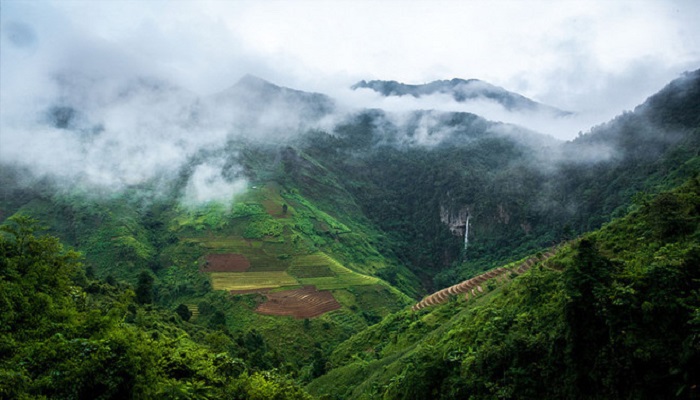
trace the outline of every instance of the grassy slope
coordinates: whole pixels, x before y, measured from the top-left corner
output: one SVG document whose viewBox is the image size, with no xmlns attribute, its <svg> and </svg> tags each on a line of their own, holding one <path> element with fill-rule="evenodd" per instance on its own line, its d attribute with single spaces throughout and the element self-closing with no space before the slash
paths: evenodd
<svg viewBox="0 0 700 400">
<path fill-rule="evenodd" d="M 180 214 L 173 229 L 180 240 L 174 247 L 195 246 L 200 249 L 199 254 L 232 252 L 245 255 L 252 264 L 247 273 L 212 273 L 214 289 L 224 288 L 221 284 L 227 282 L 226 290 L 286 286 L 291 289 L 304 285 L 314 285 L 321 290 L 331 290 L 343 308 L 316 318 L 310 322 L 296 320 L 290 317 L 275 317 L 256 314 L 252 310 L 264 299 L 258 295 L 231 296 L 220 294 L 210 301 L 226 315 L 226 324 L 229 331 L 243 333 L 253 329 L 263 336 L 268 346 L 276 351 L 298 371 L 309 363 L 309 357 L 319 345 L 326 354 L 336 344 L 387 314 L 410 304 L 409 298 L 381 280 L 369 275 L 382 268 L 386 261 L 365 242 L 363 232 L 349 227 L 318 208 L 298 193 L 286 191 L 273 181 L 250 191 L 239 199 L 229 215 L 223 210 L 205 210 Z M 196 269 L 202 262 L 201 255 L 183 263 L 181 268 Z M 357 249 L 349 247 L 345 239 L 353 236 L 362 241 Z M 171 303 L 183 302 L 198 303 L 197 297 L 172 298 Z M 318 267 L 327 269 L 326 276 L 313 276 Z M 369 258 L 365 256 L 367 247 L 371 250 Z M 343 265 L 339 259 L 352 260 Z M 282 211 L 284 203 L 288 205 L 286 213 Z M 272 233 L 258 236 L 258 232 Z M 218 217 L 209 215 L 219 212 Z"/>
</svg>

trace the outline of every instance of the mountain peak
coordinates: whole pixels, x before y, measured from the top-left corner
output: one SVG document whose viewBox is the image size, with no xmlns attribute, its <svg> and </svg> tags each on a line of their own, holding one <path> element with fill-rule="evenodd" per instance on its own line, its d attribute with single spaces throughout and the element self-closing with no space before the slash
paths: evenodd
<svg viewBox="0 0 700 400">
<path fill-rule="evenodd" d="M 235 84 L 253 84 L 260 85 L 260 84 L 276 86 L 270 82 L 258 76 L 251 74 L 245 74 L 244 76 L 240 78 L 238 82 Z"/>
<path fill-rule="evenodd" d="M 372 80 L 368 81 L 363 80 L 350 87 L 354 90 L 361 89 L 371 89 L 386 97 L 409 95 L 418 98 L 435 94 L 449 94 L 456 102 L 466 102 L 470 100 L 487 99 L 498 103 L 509 111 L 547 111 L 559 115 L 567 115 L 572 113 L 546 105 L 537 102 L 519 94 L 478 79 L 468 79 L 454 78 L 450 80 L 437 80 L 423 84 L 406 84 L 395 81 Z"/>
<path fill-rule="evenodd" d="M 297 112 L 305 117 L 314 119 L 331 112 L 334 107 L 334 103 L 328 96 L 321 94 L 301 91 L 277 85 L 257 76 L 250 74 L 246 74 L 231 87 L 213 96 L 215 102 L 224 103 L 233 102 L 243 107 L 250 113 L 257 113 L 272 107 L 283 108 L 291 112 Z"/>
</svg>

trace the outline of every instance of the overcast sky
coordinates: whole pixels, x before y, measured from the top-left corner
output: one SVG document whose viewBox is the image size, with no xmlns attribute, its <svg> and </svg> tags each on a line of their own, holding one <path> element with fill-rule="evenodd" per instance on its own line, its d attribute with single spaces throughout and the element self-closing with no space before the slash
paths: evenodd
<svg viewBox="0 0 700 400">
<path fill-rule="evenodd" d="M 435 79 L 478 78 L 563 109 L 584 112 L 604 110 L 600 119 L 632 108 L 684 71 L 700 68 L 700 1 L 387 1 L 188 1 L 137 1 L 1 0 L 2 45 L 0 49 L 2 103 L 4 107 L 19 95 L 41 94 L 46 77 L 66 69 L 115 76 L 146 75 L 164 78 L 202 95 L 224 90 L 248 72 L 280 85 L 341 96 L 342 90 L 361 79 L 383 79 L 422 84 Z"/>
</svg>

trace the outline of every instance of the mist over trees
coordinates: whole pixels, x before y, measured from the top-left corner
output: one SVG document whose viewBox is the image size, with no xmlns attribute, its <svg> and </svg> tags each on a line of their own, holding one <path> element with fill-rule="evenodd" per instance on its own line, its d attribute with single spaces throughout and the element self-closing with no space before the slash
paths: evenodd
<svg viewBox="0 0 700 400">
<path fill-rule="evenodd" d="M 0 301 L 7 306 L 0 313 L 0 397 L 105 398 L 310 398 L 314 396 L 336 398 L 664 398 L 697 395 L 698 329 L 698 175 L 700 171 L 700 70 L 682 75 L 638 107 L 567 141 L 467 112 L 348 108 L 325 95 L 284 88 L 251 76 L 213 96 L 199 97 L 164 82 L 149 80 L 123 82 L 94 93 L 80 77 L 62 76 L 65 92 L 39 110 L 37 119 L 16 124 L 3 121 L 14 136 L 2 145 L 0 177 Z M 531 259 L 527 273 L 504 273 L 481 284 L 471 297 L 455 296 L 441 305 L 414 311 L 408 309 L 427 294 L 500 267 L 513 270 Z M 392 83 L 392 90 L 424 90 Z M 463 244 L 468 219 L 469 247 Z M 22 153 L 29 140 L 37 145 Z"/>
</svg>

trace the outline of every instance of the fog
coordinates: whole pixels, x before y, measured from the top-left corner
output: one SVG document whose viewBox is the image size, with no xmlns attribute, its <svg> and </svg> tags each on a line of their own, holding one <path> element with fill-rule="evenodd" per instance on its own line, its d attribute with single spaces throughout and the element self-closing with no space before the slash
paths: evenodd
<svg viewBox="0 0 700 400">
<path fill-rule="evenodd" d="M 343 103 L 349 107 L 361 107 L 382 109 L 397 114 L 408 113 L 414 110 L 431 110 L 445 112 L 466 112 L 478 115 L 492 121 L 498 121 L 522 126 L 531 130 L 546 134 L 561 140 L 566 140 L 574 138 L 581 132 L 589 130 L 591 126 L 598 124 L 615 116 L 617 112 L 573 112 L 568 115 L 559 115 L 547 110 L 509 110 L 494 100 L 483 98 L 472 99 L 461 102 L 457 101 L 449 94 L 435 94 L 423 96 L 418 98 L 411 96 L 392 96 L 386 97 L 369 89 L 337 91 Z"/>
<path fill-rule="evenodd" d="M 676 1 L 664 3 L 597 2 L 557 5 L 539 2 L 467 2 L 433 2 L 387 3 L 341 2 L 330 5 L 313 2 L 147 2 L 19 1 L 3 0 L 0 15 L 0 162 L 30 167 L 38 177 L 51 176 L 69 186 L 88 184 L 103 190 L 118 190 L 138 184 L 158 185 L 176 178 L 183 168 L 190 174 L 182 198 L 188 204 L 232 198 L 249 184 L 237 166 L 224 168 L 230 160 L 219 155 L 203 161 L 197 155 L 218 150 L 234 137 L 276 144 L 288 142 L 307 129 L 333 130 L 335 125 L 362 108 L 383 109 L 398 127 L 416 110 L 425 110 L 409 143 L 428 146 L 438 144 L 452 133 L 437 129 L 436 112 L 470 112 L 491 120 L 513 124 L 566 141 L 636 105 L 686 69 L 696 68 L 700 60 L 697 19 L 699 7 L 696 2 Z M 566 117 L 545 112 L 515 111 L 484 98 L 458 102 L 448 95 L 385 97 L 368 90 L 350 90 L 359 79 L 390 79 L 413 84 L 456 77 L 481 79 L 549 105 L 574 112 Z M 250 72 L 280 86 L 329 95 L 309 95 L 285 89 L 270 95 L 255 78 L 242 79 Z M 515 134 L 513 130 L 500 126 L 500 134 Z M 607 149 L 590 149 L 605 158 Z M 524 13 L 534 18 L 525 24 Z"/>
</svg>

